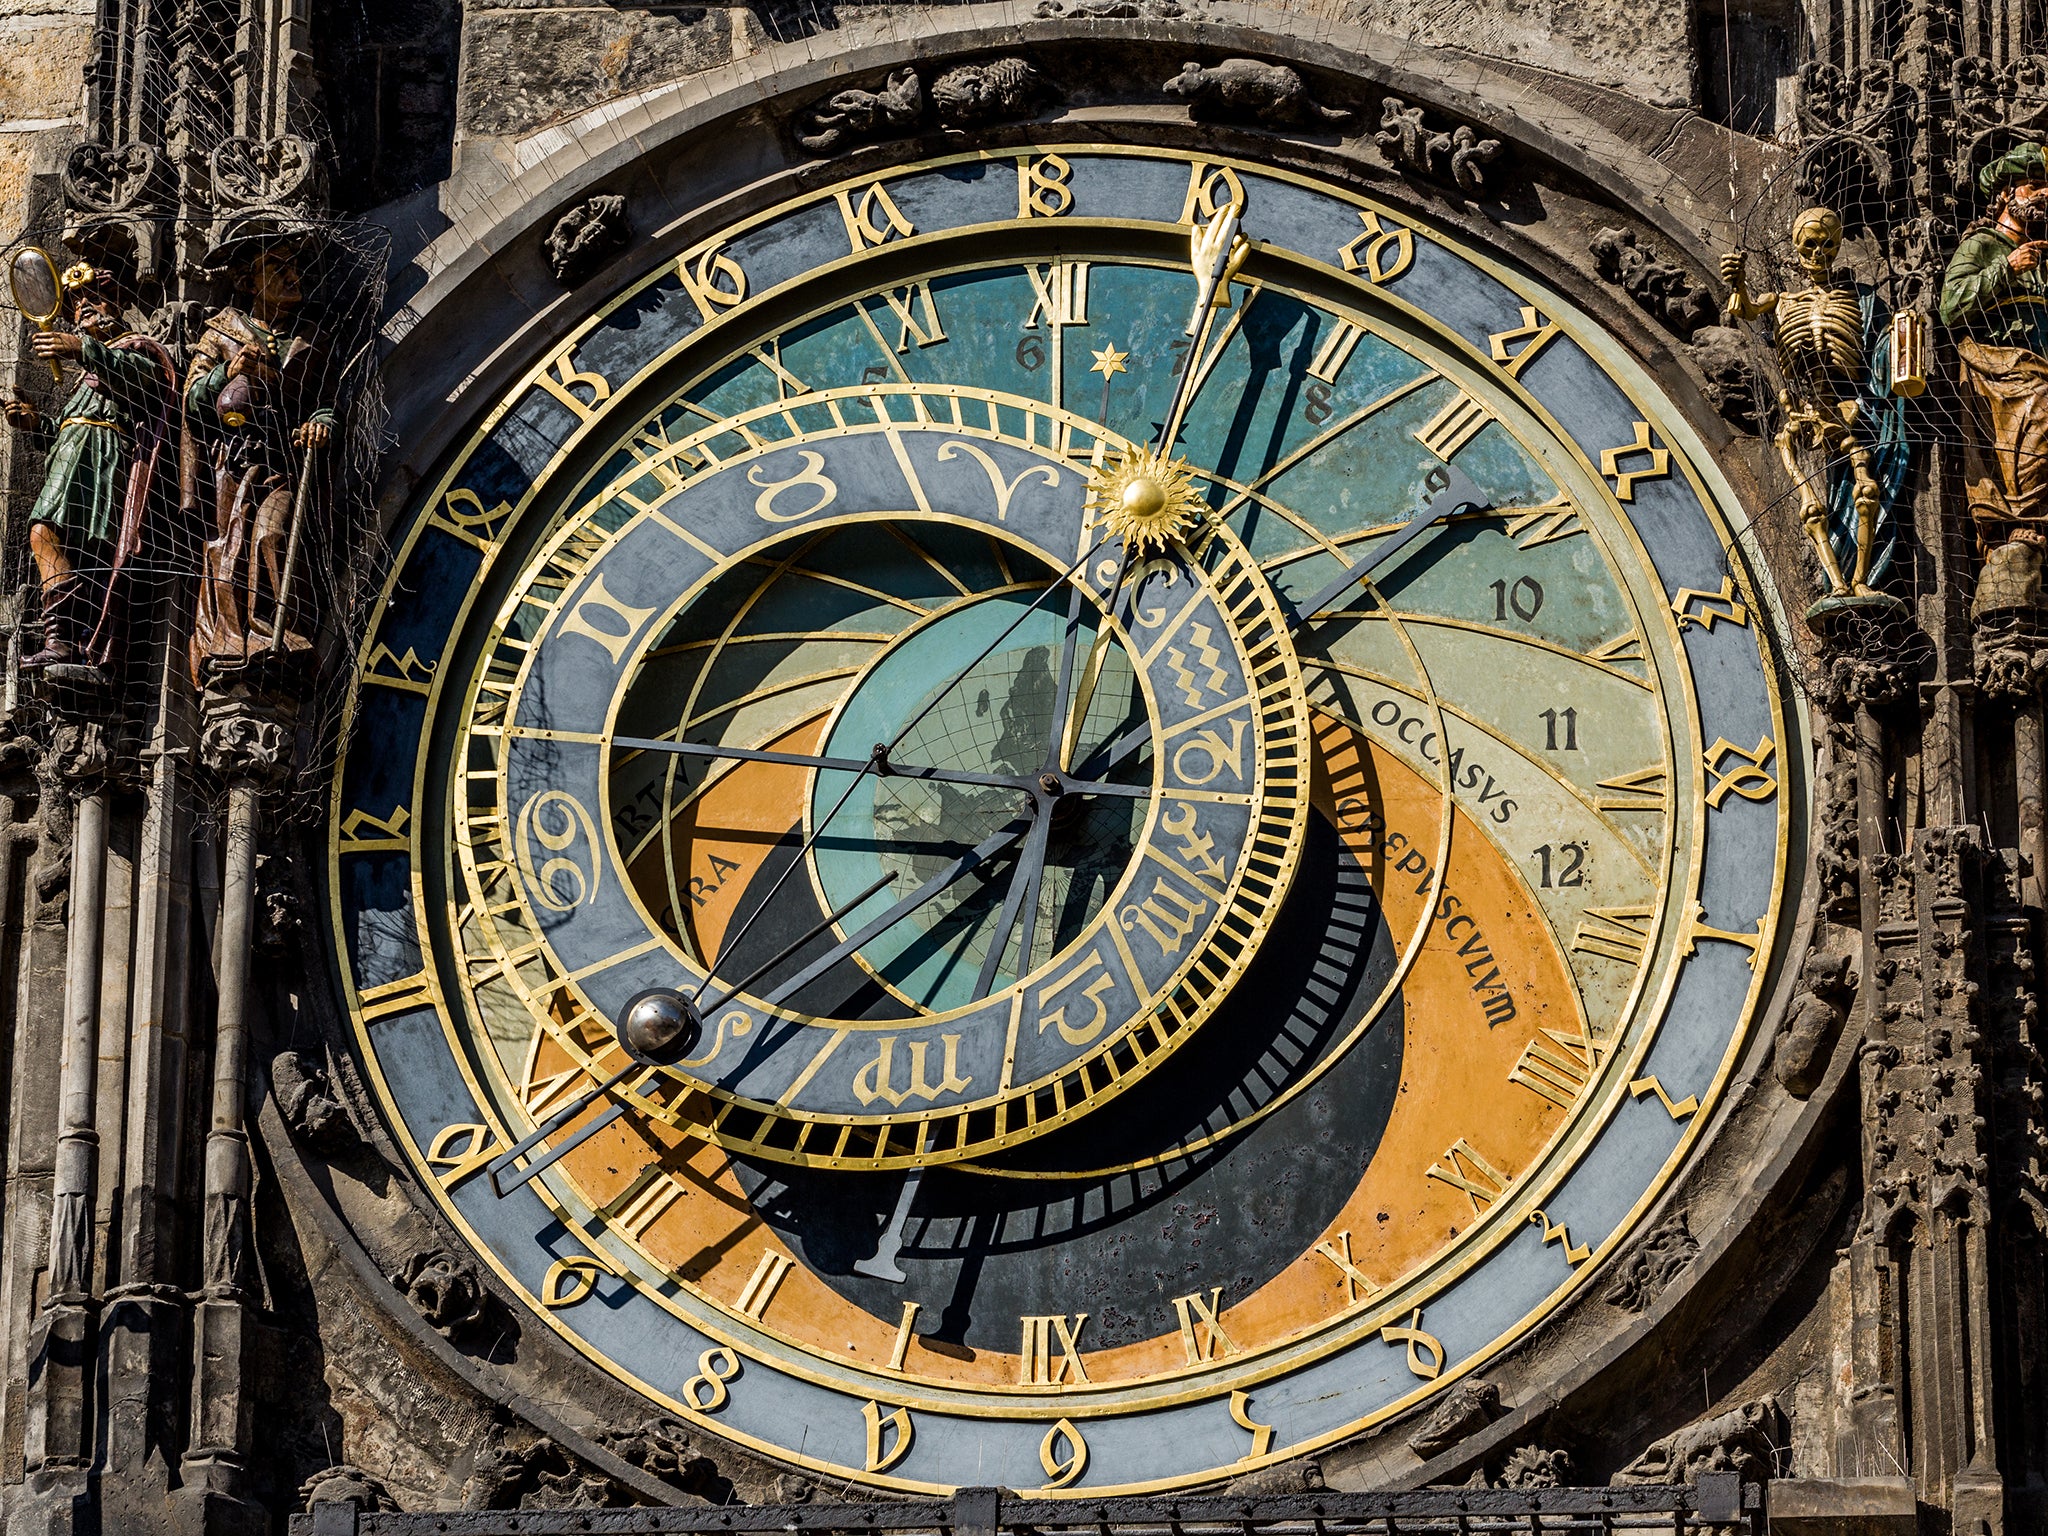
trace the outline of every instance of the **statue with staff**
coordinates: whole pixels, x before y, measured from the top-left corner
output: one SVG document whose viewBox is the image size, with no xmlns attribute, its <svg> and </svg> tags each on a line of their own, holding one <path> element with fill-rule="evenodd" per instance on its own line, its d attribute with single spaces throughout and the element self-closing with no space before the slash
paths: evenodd
<svg viewBox="0 0 2048 1536">
<path fill-rule="evenodd" d="M 0 403 L 11 428 L 49 443 L 42 482 L 28 516 L 28 542 L 39 590 L 43 644 L 18 662 L 22 672 L 78 684 L 105 683 L 123 655 L 130 582 L 154 536 L 158 471 L 166 450 L 175 440 L 176 367 L 161 344 L 128 330 L 123 295 L 113 272 L 80 262 L 59 273 L 49 254 L 33 246 L 16 254 L 9 275 L 17 307 L 39 327 L 30 347 L 61 383 L 63 360 L 75 361 L 80 373 L 52 428 L 35 405 L 15 398 Z"/>
<path fill-rule="evenodd" d="M 210 267 L 230 273 L 239 303 L 209 315 L 193 353 L 183 392 L 189 430 L 182 478 L 187 504 L 212 513 L 204 547 L 189 662 L 196 682 L 220 681 L 254 665 L 275 666 L 310 659 L 317 625 L 307 524 L 322 511 L 321 481 L 337 420 L 327 339 L 303 318 L 305 296 L 302 263 L 318 236 L 313 227 L 271 214 L 254 214 L 229 233 L 208 258 Z"/>
</svg>

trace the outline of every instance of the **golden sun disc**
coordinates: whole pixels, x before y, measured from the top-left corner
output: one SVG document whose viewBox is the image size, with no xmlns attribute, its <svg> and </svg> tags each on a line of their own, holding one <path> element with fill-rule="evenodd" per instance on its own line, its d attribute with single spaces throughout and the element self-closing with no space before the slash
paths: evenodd
<svg viewBox="0 0 2048 1536">
<path fill-rule="evenodd" d="M 1135 553 L 1144 554 L 1181 540 L 1202 514 L 1202 503 L 1185 462 L 1166 459 L 1137 445 L 1125 450 L 1115 463 L 1097 472 L 1092 489 L 1094 503 L 1107 530 L 1126 539 Z"/>
</svg>

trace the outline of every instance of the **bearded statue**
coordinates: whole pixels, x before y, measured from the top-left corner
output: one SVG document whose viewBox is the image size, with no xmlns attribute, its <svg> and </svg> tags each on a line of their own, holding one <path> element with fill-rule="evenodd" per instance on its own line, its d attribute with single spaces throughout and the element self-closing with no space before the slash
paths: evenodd
<svg viewBox="0 0 2048 1536">
<path fill-rule="evenodd" d="M 1939 316 L 1956 334 L 1965 422 L 1965 492 L 1981 555 L 1988 560 L 2005 545 L 2020 544 L 2033 564 L 2048 536 L 2048 270 L 2048 167 L 2041 144 L 2024 143 L 1980 170 L 1976 186 L 1990 208 L 1990 217 L 1969 226 L 1946 269 Z"/>
</svg>

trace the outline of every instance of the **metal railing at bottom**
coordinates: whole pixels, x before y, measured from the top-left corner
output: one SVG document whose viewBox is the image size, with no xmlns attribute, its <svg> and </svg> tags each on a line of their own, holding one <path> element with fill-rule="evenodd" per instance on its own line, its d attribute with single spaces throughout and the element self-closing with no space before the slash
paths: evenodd
<svg viewBox="0 0 2048 1536">
<path fill-rule="evenodd" d="M 1692 1484 L 1524 1489 L 1435 1488 L 1407 1491 L 1040 1499 L 991 1488 L 962 1489 L 951 1499 L 885 1502 L 614 1508 L 513 1512 L 372 1513 L 343 1504 L 321 1504 L 289 1521 L 290 1536 L 744 1536 L 748 1533 L 811 1533 L 828 1536 L 1556 1536 L 1643 1532 L 1751 1531 L 1762 1527 L 1760 1487 L 1744 1488 L 1736 1474 L 1709 1474 Z"/>
</svg>

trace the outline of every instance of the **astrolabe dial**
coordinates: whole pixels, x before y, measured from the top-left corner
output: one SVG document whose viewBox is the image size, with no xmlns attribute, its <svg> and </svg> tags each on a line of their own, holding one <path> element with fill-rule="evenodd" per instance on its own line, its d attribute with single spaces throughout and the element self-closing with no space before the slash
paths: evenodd
<svg viewBox="0 0 2048 1536">
<path fill-rule="evenodd" d="M 334 803 L 335 939 L 368 1075 L 422 1181 L 451 1224 L 562 1339 L 667 1413 L 825 1476 L 911 1491 L 984 1484 L 1092 1495 L 1228 1479 L 1387 1423 L 1539 1329 L 1634 1231 L 1706 1134 L 1773 973 L 1806 745 L 1765 641 L 1772 599 L 1742 555 L 1741 507 L 1681 410 L 1561 292 L 1400 210 L 1288 171 L 1128 146 L 1066 146 L 929 160 L 801 195 L 673 252 L 544 352 L 420 499 L 369 642 Z M 650 993 L 686 1002 L 664 1014 L 674 1059 L 636 1059 L 619 1034 Z"/>
<path fill-rule="evenodd" d="M 487 655 L 509 678 L 502 695 L 479 680 L 472 707 L 473 791 L 456 815 L 478 942 L 506 960 L 539 946 L 550 962 L 532 1071 L 604 1077 L 628 1065 L 615 1023 L 632 998 L 659 987 L 685 998 L 696 1028 L 617 1104 L 622 1113 L 698 1128 L 731 1150 L 825 1168 L 927 1164 L 1015 1145 L 1075 1119 L 1139 1080 L 1194 1034 L 1236 981 L 1287 889 L 1307 821 L 1308 710 L 1277 599 L 1229 531 L 1141 541 L 1102 513 L 1103 464 L 1130 452 L 1077 417 L 1054 418 L 1055 450 L 1032 441 L 1044 407 L 991 392 L 930 422 L 928 404 L 900 386 L 818 394 L 816 430 L 776 406 L 735 414 L 600 488 L 507 597 Z"/>
</svg>

